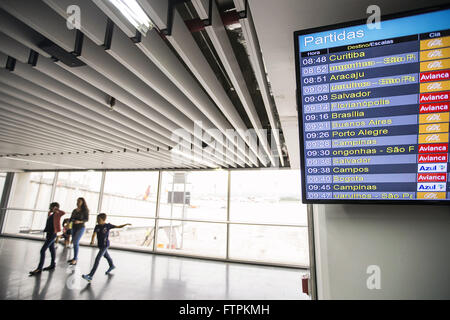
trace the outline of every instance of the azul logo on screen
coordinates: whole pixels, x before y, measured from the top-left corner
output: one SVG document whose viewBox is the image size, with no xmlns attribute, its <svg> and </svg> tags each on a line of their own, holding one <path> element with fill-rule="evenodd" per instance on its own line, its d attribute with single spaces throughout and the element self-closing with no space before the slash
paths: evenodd
<svg viewBox="0 0 450 320">
<path fill-rule="evenodd" d="M 418 183 L 417 187 L 417 191 L 445 191 L 446 189 L 446 183 Z"/>
<path fill-rule="evenodd" d="M 418 167 L 418 171 L 419 173 L 428 172 L 432 173 L 437 172 L 447 172 L 447 163 L 443 163 L 439 164 L 419 164 Z"/>
<path fill-rule="evenodd" d="M 360 29 L 361 30 L 354 31 L 350 31 L 342 30 L 344 31 L 338 33 L 336 32 L 329 33 L 328 35 L 322 36 L 305 36 L 303 40 L 304 40 L 304 44 L 305 48 L 309 45 L 307 44 L 313 44 L 318 45 L 336 42 L 341 41 L 349 40 L 364 37 L 364 30 Z"/>
</svg>

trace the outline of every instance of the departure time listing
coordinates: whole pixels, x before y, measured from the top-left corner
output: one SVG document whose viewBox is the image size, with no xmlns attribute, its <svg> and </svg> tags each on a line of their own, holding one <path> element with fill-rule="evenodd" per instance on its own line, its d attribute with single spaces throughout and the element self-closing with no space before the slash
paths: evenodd
<svg viewBox="0 0 450 320">
<path fill-rule="evenodd" d="M 299 71 L 303 141 L 306 195 L 307 199 L 401 200 L 450 200 L 449 131 L 450 84 L 450 28 L 409 35 L 330 47 L 323 45 L 317 49 L 299 51 Z M 319 41 L 313 37 L 301 37 L 307 49 L 308 41 Z"/>
</svg>

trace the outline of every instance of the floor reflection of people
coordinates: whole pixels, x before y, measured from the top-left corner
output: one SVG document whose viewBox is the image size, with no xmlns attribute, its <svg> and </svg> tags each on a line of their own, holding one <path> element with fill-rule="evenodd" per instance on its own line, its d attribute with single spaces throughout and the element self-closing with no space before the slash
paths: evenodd
<svg viewBox="0 0 450 320">
<path fill-rule="evenodd" d="M 47 292 L 53 276 L 53 272 L 49 272 L 45 284 L 41 291 L 41 288 L 40 290 L 41 284 L 41 274 L 36 275 L 35 280 L 35 282 L 32 295 L 32 299 L 35 300 L 41 300 L 46 299 Z"/>
<path fill-rule="evenodd" d="M 75 294 L 81 288 L 81 284 L 79 267 L 75 265 L 71 266 L 70 264 L 68 267 L 67 265 L 66 272 L 67 276 L 65 280 L 65 285 L 60 299 L 63 300 L 72 300 L 76 298 L 77 298 Z"/>
<path fill-rule="evenodd" d="M 97 290 L 98 294 L 96 295 L 92 286 L 91 283 L 87 283 L 84 288 L 80 291 L 80 295 L 82 295 L 87 292 L 89 298 L 87 299 L 90 300 L 100 300 L 102 299 L 105 292 L 107 292 L 107 288 L 111 282 L 111 279 L 115 276 L 112 274 L 108 274 L 108 276 L 105 282 L 101 288 L 97 288 Z"/>
</svg>

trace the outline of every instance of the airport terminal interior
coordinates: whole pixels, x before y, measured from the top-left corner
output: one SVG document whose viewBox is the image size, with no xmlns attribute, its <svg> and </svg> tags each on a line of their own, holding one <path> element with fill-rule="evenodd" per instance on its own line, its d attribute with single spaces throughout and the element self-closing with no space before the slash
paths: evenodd
<svg viewBox="0 0 450 320">
<path fill-rule="evenodd" d="M 450 299 L 450 250 L 450 167 L 449 163 L 450 55 L 450 10 L 447 1 L 371 1 L 341 0 L 0 0 L 0 300 L 254 300 L 377 299 Z M 116 268 L 109 273 L 107 253 L 100 261 L 97 271 L 86 276 L 107 248 Z M 366 20 L 371 13 L 389 17 L 374 29 Z"/>
</svg>

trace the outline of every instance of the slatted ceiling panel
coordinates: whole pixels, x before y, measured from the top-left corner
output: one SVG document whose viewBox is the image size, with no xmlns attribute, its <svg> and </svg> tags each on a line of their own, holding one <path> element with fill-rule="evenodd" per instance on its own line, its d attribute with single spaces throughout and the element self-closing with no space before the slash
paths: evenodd
<svg viewBox="0 0 450 320">
<path fill-rule="evenodd" d="M 38 133 L 40 137 L 51 139 L 62 143 L 58 146 L 58 151 L 68 151 L 91 150 L 95 150 L 106 147 L 103 144 L 95 144 L 88 140 L 85 140 L 81 138 L 75 138 L 60 128 L 55 128 L 50 125 L 46 127 L 37 127 L 36 124 L 22 117 L 19 122 L 18 117 L 14 117 L 14 114 L 10 113 L 6 110 L 4 110 L 2 120 L 0 120 L 2 124 L 2 128 L 9 126 L 23 130 L 18 133 L 25 133 L 25 136 L 31 138 L 36 137 L 34 134 Z M 36 148 L 39 145 L 35 145 Z"/>
<path fill-rule="evenodd" d="M 195 122 L 200 122 L 207 128 L 213 128 L 214 126 L 211 121 L 207 118 L 193 105 L 191 101 L 187 99 L 169 79 L 150 61 L 146 57 L 143 53 L 134 46 L 130 46 L 130 40 L 119 30 L 114 31 L 110 49 L 106 51 L 128 69 L 136 75 L 149 86 L 153 88 L 163 97 L 174 106 L 183 114 Z M 227 165 L 235 166 L 234 162 L 227 161 Z M 196 131 L 192 128 L 191 133 Z"/>
<path fill-rule="evenodd" d="M 33 120 L 39 120 L 43 125 L 38 125 L 37 128 L 34 128 L 35 132 L 45 131 L 52 132 L 55 137 L 62 136 L 62 143 L 58 146 L 60 151 L 67 151 L 66 149 L 71 147 L 73 145 L 71 144 L 64 145 L 72 139 L 72 138 L 81 143 L 83 143 L 74 150 L 86 150 L 87 147 L 91 150 L 119 151 L 123 149 L 122 144 L 112 144 L 104 139 L 102 135 L 97 136 L 91 132 L 88 136 L 79 132 L 79 124 L 74 123 L 74 125 L 70 124 L 71 118 L 63 119 L 59 122 L 52 113 L 46 117 L 42 115 L 44 112 L 40 109 L 38 113 L 33 112 L 32 106 L 28 105 L 21 109 L 19 103 L 10 110 L 6 109 L 8 105 L 4 103 L 1 103 L 1 99 L 5 99 L 5 95 L 0 98 L 0 107 L 2 111 L 2 114 L 8 117 L 14 117 L 14 114 L 19 115 L 14 118 L 22 123 L 33 125 Z M 153 150 L 141 149 L 143 153 L 154 159 L 158 159 L 171 160 L 171 155 L 165 150 L 160 150 L 158 153 Z M 135 151 L 131 150 L 129 151 L 132 153 Z"/>
<path fill-rule="evenodd" d="M 97 73 L 88 67 L 74 68 L 70 68 L 61 64 L 56 63 L 78 77 L 81 80 L 85 80 L 90 83 L 118 98 L 123 100 L 134 108 L 131 108 L 119 101 L 116 101 L 116 105 L 114 107 L 114 112 L 122 114 L 156 132 L 154 135 L 159 140 L 171 147 L 175 147 L 175 142 L 169 139 L 173 131 L 177 129 L 176 125 L 166 118 L 159 118 L 155 116 L 160 115 L 151 113 L 150 109 L 139 100 L 122 89 L 103 76 Z M 171 130 L 169 130 L 161 126 L 160 123 L 162 123 Z"/>
<path fill-rule="evenodd" d="M 135 46 L 130 46 L 128 37 L 136 35 L 134 31 L 130 31 L 129 27 L 115 27 L 111 41 L 111 48 L 107 52 L 136 74 L 145 73 L 146 69 L 148 70 L 146 74 L 141 74 L 140 78 L 144 81 L 150 81 L 149 85 L 155 88 L 159 88 L 158 92 L 181 111 L 189 116 L 195 121 L 202 121 L 203 125 L 209 128 L 216 126 L 225 134 L 226 129 L 231 129 L 230 124 L 220 114 L 216 107 L 209 103 L 207 112 L 205 112 L 204 106 L 196 100 L 192 99 L 191 91 L 183 90 L 185 86 L 191 86 L 196 84 L 195 80 L 189 74 L 163 41 L 159 35 L 157 35 L 155 30 L 150 31 L 142 40 L 144 42 L 151 38 L 151 46 L 146 47 L 152 49 L 156 47 L 163 49 L 162 60 L 170 59 L 171 65 L 170 69 L 162 67 L 160 63 L 161 59 L 151 60 L 160 68 L 155 70 L 156 66 L 143 57 L 136 48 Z M 79 5 L 82 11 L 89 11 L 91 14 L 91 19 L 84 17 L 81 30 L 91 35 L 95 33 L 95 23 L 94 16 L 102 21 L 104 14 L 89 1 L 72 1 L 70 2 Z M 67 5 L 68 1 L 57 1 L 47 0 L 46 3 L 64 16 L 65 14 L 62 9 Z M 170 71 L 175 69 L 184 71 L 184 74 L 177 73 L 174 77 Z M 243 160 L 242 152 L 238 152 L 237 156 Z M 113 16 L 109 16 L 116 22 L 119 21 Z M 194 106 L 196 105 L 205 114 L 203 114 Z M 203 92 L 199 86 L 196 92 Z M 174 83 L 181 91 L 177 90 L 172 83 Z M 193 103 L 189 102 L 186 97 L 189 97 Z M 97 33 L 96 37 L 101 36 Z M 142 48 L 139 43 L 138 47 Z M 170 78 L 171 82 L 166 77 Z"/>
<path fill-rule="evenodd" d="M 227 120 L 220 112 L 209 97 L 202 89 L 195 79 L 185 68 L 175 55 L 164 42 L 155 29 L 148 32 L 146 37 L 143 37 L 141 42 L 136 45 L 147 57 L 157 65 L 172 82 L 176 85 L 179 90 L 185 94 L 213 124 L 216 127 L 220 130 L 223 135 L 227 136 L 227 130 L 233 129 L 231 125 Z M 252 165 L 239 148 L 233 155 L 238 156 L 238 165 L 243 165 L 244 161 L 248 165 Z"/>
<path fill-rule="evenodd" d="M 92 169 L 121 168 L 128 168 L 129 164 L 133 164 L 133 169 L 146 169 L 161 168 L 165 169 L 174 168 L 185 168 L 183 167 L 171 166 L 166 163 L 159 161 L 150 162 L 148 161 L 142 162 L 122 154 L 101 154 L 103 155 L 90 154 L 87 156 L 73 153 L 69 155 L 62 155 L 58 154 L 54 155 L 45 155 L 43 156 L 39 155 L 27 157 L 28 156 L 10 156 L 8 157 L 4 156 L 0 157 L 1 161 L 9 160 L 8 163 L 14 162 L 22 164 L 28 161 L 32 167 L 36 163 L 45 164 L 47 163 L 53 166 L 57 164 L 61 167 L 58 169 Z M 12 168 L 32 169 L 29 167 L 20 167 L 16 165 Z M 48 169 L 48 167 L 42 167 L 38 169 Z"/>
<path fill-rule="evenodd" d="M 242 28 L 242 32 L 243 36 L 246 41 L 246 47 L 256 80 L 258 85 L 271 128 L 273 130 L 278 128 L 274 113 L 275 107 L 269 91 L 269 84 L 267 78 L 264 64 L 261 50 L 253 22 L 253 19 L 250 8 L 245 7 L 246 0 L 233 0 L 237 11 L 243 11 L 247 9 L 245 18 L 239 20 Z M 284 159 L 279 134 L 274 134 L 273 139 L 275 139 L 276 146 L 280 161 L 282 166 L 284 166 Z"/>
<path fill-rule="evenodd" d="M 19 102 L 17 105 L 10 108 L 10 112 L 19 115 L 18 119 L 24 122 L 33 123 L 33 120 L 39 120 L 39 123 L 45 124 L 43 128 L 39 126 L 41 129 L 45 130 L 45 126 L 52 126 L 46 130 L 52 131 L 53 127 L 63 134 L 68 133 L 76 137 L 77 140 L 82 141 L 96 141 L 99 143 L 92 146 L 93 149 L 114 150 L 119 150 L 123 149 L 123 144 L 111 144 L 103 137 L 107 135 L 97 135 L 92 131 L 86 134 L 80 133 L 80 127 L 81 123 L 78 123 L 71 118 L 58 117 L 62 121 L 59 121 L 57 115 L 50 113 L 46 117 L 42 115 L 45 111 L 37 109 L 37 112 L 33 112 L 33 107 L 29 104 Z M 149 152 L 156 155 L 160 158 L 170 159 L 170 156 L 167 151 L 161 150 L 158 152 Z M 4 103 L 0 103 L 0 107 L 2 110 L 2 114 L 7 115 L 9 114 L 4 110 L 9 106 Z M 0 97 L 0 100 L 7 100 L 7 95 L 5 94 Z M 68 140 L 64 139 L 60 149 L 64 151 L 64 143 Z M 162 153 L 166 153 L 166 155 L 162 158 Z M 13 90 L 10 89 L 5 92 L 10 92 Z M 19 108 L 23 105 L 23 109 Z M 147 149 L 140 149 L 144 151 Z M 32 118 L 28 118 L 29 115 Z M 84 145 L 85 148 L 88 145 Z"/>
<path fill-rule="evenodd" d="M 212 22 L 211 26 L 206 26 L 205 29 L 221 61 L 246 112 L 254 129 L 256 130 L 259 140 L 262 144 L 264 149 L 269 157 L 270 162 L 275 166 L 275 161 L 269 149 L 270 147 L 266 137 L 263 133 L 263 128 L 252 99 L 243 75 L 224 26 L 217 8 L 215 1 L 211 1 L 211 18 Z M 209 9 L 209 2 L 204 0 L 193 0 L 192 3 L 197 11 L 201 19 L 208 19 Z"/>
<path fill-rule="evenodd" d="M 8 83 L 13 87 L 31 93 L 31 95 L 24 95 L 28 98 L 28 102 L 35 101 L 35 104 L 59 114 L 63 114 L 67 113 L 71 114 L 71 118 L 77 121 L 77 126 L 87 130 L 92 133 L 97 132 L 99 136 L 107 136 L 112 137 L 116 141 L 124 146 L 128 146 L 134 148 L 145 148 L 149 145 L 140 139 L 133 139 L 133 137 L 114 129 L 112 126 L 108 126 L 97 120 L 93 120 L 96 114 L 76 103 L 72 103 L 68 99 L 62 98 L 30 82 L 15 76 L 14 74 L 8 74 L 6 70 L 0 70 L 0 82 L 4 83 Z"/>
<path fill-rule="evenodd" d="M 37 72 L 28 65 L 18 62 L 14 71 L 14 73 L 19 75 L 28 80 L 42 86 L 44 85 L 52 91 L 73 101 L 77 101 L 77 103 L 88 108 L 94 112 L 89 113 L 94 119 L 102 116 L 107 119 L 102 119 L 103 125 L 113 127 L 132 136 L 138 140 L 145 139 L 144 143 L 164 148 L 167 146 L 151 138 L 154 133 L 144 127 L 137 124 L 125 117 L 113 112 L 109 112 L 106 106 L 99 103 L 85 96 L 68 86 L 77 86 L 77 82 L 74 82 L 73 79 L 66 79 L 67 83 L 64 81 L 58 82 Z M 87 111 L 80 107 L 80 112 L 84 114 Z M 64 82 L 66 86 L 59 84 Z M 102 98 L 106 99 L 106 95 Z"/>
<path fill-rule="evenodd" d="M 170 106 L 171 105 L 166 104 L 165 107 L 167 113 L 171 113 Z M 212 167 L 218 167 L 216 166 L 218 165 L 213 162 L 209 162 L 209 165 Z M 144 90 L 147 91 L 149 90 L 148 87 L 144 89 L 141 85 L 141 91 L 144 92 Z M 124 76 L 124 73 L 120 74 L 116 74 L 116 77 L 120 76 Z M 178 115 L 173 113 L 171 114 L 175 117 L 178 117 Z M 149 101 L 151 100 L 147 95 L 147 101 Z M 170 128 L 172 129 L 172 131 L 178 128 L 178 127 L 174 128 Z M 91 47 L 94 51 L 96 48 L 92 46 Z M 101 52 L 103 54 L 105 54 L 102 49 Z M 29 19 L 32 20 L 35 18 L 33 17 Z M 61 41 L 59 44 L 64 45 Z M 23 16 L 19 15 L 19 16 L 23 18 Z M 97 50 L 97 52 L 100 52 L 100 51 Z M 47 35 L 49 34 L 48 32 Z M 221 162 L 220 165 L 222 164 Z M 170 110 L 167 110 L 168 109 Z"/>
<path fill-rule="evenodd" d="M 103 74 L 114 81 L 118 85 L 125 89 L 149 105 L 157 112 L 164 115 L 169 115 L 170 120 L 174 122 L 179 127 L 171 129 L 173 131 L 182 128 L 191 133 L 194 133 L 194 123 L 189 117 L 181 113 L 166 100 L 140 80 L 131 74 L 126 68 L 114 61 L 114 59 L 108 56 L 100 47 L 96 46 L 86 38 L 80 59 L 84 61 L 98 72 Z M 223 163 L 217 159 L 213 161 L 219 161 L 219 165 Z"/>
<path fill-rule="evenodd" d="M 0 55 L 0 68 L 4 68 L 6 67 L 7 57 L 6 55 Z"/>
<path fill-rule="evenodd" d="M 228 97 L 222 94 L 223 87 L 216 87 L 218 81 L 190 34 L 187 43 L 180 39 L 164 41 L 156 30 L 151 30 L 141 43 L 134 44 L 129 38 L 135 35 L 135 30 L 126 23 L 120 24 L 116 19 L 110 48 L 106 52 L 102 46 L 105 36 L 108 10 L 87 0 L 1 0 L 0 9 L 0 115 L 5 116 L 0 119 L 0 168 L 15 168 L 38 169 L 68 168 L 72 165 L 84 169 L 111 169 L 206 168 L 250 166 L 260 166 L 257 156 L 257 146 L 250 143 L 243 133 L 246 128 Z M 37 47 L 46 37 L 68 52 L 74 51 L 76 31 L 66 28 L 67 5 L 81 5 L 82 18 L 83 46 L 78 59 L 87 65 L 73 68 L 52 59 Z M 185 140 L 171 136 L 178 129 L 186 130 L 189 140 L 194 142 L 192 155 L 189 151 L 176 159 L 170 150 Z M 211 141 L 207 134 L 200 139 L 192 139 L 196 133 L 193 124 L 200 120 L 205 128 L 219 129 L 212 134 L 218 149 L 204 148 Z M 194 65 L 197 70 L 188 70 L 174 53 L 171 45 L 190 58 L 193 52 L 199 53 L 200 58 Z M 167 9 L 166 3 L 143 0 L 143 7 L 159 15 Z M 14 160 L 1 157 L 15 140 L 21 152 L 27 150 L 27 156 L 15 156 Z M 7 55 L 17 59 L 16 68 L 11 71 L 4 70 Z M 35 67 L 28 64 L 30 48 L 40 53 Z M 227 150 L 227 143 L 219 139 L 221 133 L 232 141 L 231 150 Z M 247 141 L 242 145 L 231 138 L 237 134 Z M 183 21 L 178 21 L 176 27 L 187 31 Z M 109 100 L 112 96 L 116 100 L 111 112 Z M 269 152 L 266 147 L 266 155 L 259 154 L 259 161 L 263 160 Z M 113 151 L 105 154 L 94 150 Z M 199 66 L 198 61 L 203 61 L 206 66 Z M 32 150 L 45 150 L 49 152 L 37 152 Z M 196 74 L 199 70 L 208 74 Z M 229 130 L 239 128 L 238 133 Z M 227 98 L 222 102 L 217 97 Z"/>
<path fill-rule="evenodd" d="M 75 2 L 71 0 L 60 0 L 54 1 L 42 0 L 47 6 L 51 7 L 54 11 L 65 19 L 68 19 L 67 8 L 72 5 L 78 5 L 80 9 L 82 16 L 81 25 L 82 23 L 82 32 L 95 43 L 100 46 L 104 44 L 105 38 L 105 33 L 107 21 L 108 17 L 97 10 L 95 5 L 94 5 L 92 0 L 84 0 L 79 2 Z M 135 35 L 135 31 L 133 29 L 133 34 L 128 37 L 131 37 Z M 86 28 L 86 25 L 89 25 L 89 28 Z"/>
<path fill-rule="evenodd" d="M 38 154 L 43 153 L 47 153 L 48 151 L 44 148 L 41 146 L 36 146 L 38 147 L 31 146 L 27 143 L 23 143 L 15 141 L 10 141 L 2 136 L 0 138 L 0 147 L 2 151 L 0 158 L 8 154 L 15 154 L 13 153 L 22 154 L 31 154 L 35 153 Z"/>
<path fill-rule="evenodd" d="M 167 17 L 168 10 L 167 1 L 153 1 L 141 0 L 137 0 L 137 1 L 143 9 L 149 16 L 152 21 L 162 30 L 167 28 L 166 21 L 168 20 L 163 17 Z M 97 3 L 101 0 L 92 0 Z"/>
<path fill-rule="evenodd" d="M 35 30 L 46 38 L 54 42 L 65 50 L 69 52 L 73 51 L 76 38 L 76 31 L 68 29 L 65 23 L 60 26 L 55 28 L 55 24 L 60 18 L 58 14 L 51 10 L 48 10 L 44 4 L 39 0 L 32 1 L 24 0 L 2 0 L 0 3 L 0 8 L 1 8 L 16 18 L 24 23 L 29 27 Z"/>
<path fill-rule="evenodd" d="M 26 62 L 28 61 L 30 49 L 23 45 L 22 45 L 13 39 L 4 34 L 0 32 L 0 46 L 2 53 L 3 59 L 6 59 L 8 55 L 9 56 L 13 57 L 17 60 L 19 61 Z"/>
<path fill-rule="evenodd" d="M 6 33 L 12 38 L 21 42 L 25 46 L 37 52 L 42 56 L 49 58 L 52 57 L 36 45 L 42 42 L 45 38 L 40 34 L 36 32 L 31 28 L 25 25 L 20 21 L 15 18 L 3 10 L 0 9 L 0 30 L 6 34 Z"/>
<path fill-rule="evenodd" d="M 110 107 L 109 103 L 110 95 L 102 91 L 86 82 L 69 72 L 65 70 L 56 64 L 50 59 L 41 57 L 39 57 L 34 68 L 44 74 L 76 90 L 106 107 Z"/>
<path fill-rule="evenodd" d="M 159 154 L 160 152 L 160 154 L 166 152 L 167 154 L 170 153 L 166 150 L 160 150 Z M 7 92 L 10 92 L 10 90 L 7 90 Z M 171 158 L 169 156 L 166 157 Z M 19 95 L 20 97 L 20 94 Z"/>
<path fill-rule="evenodd" d="M 174 17 L 172 33 L 167 39 L 175 49 L 203 87 L 232 125 L 247 143 L 249 139 L 243 134 L 247 129 L 245 125 L 210 66 L 199 48 L 193 38 L 177 11 L 174 11 Z M 251 150 L 250 160 L 255 166 L 257 163 L 258 150 L 252 145 L 248 145 Z M 259 160 L 265 161 L 260 155 Z"/>
<path fill-rule="evenodd" d="M 171 120 L 158 113 L 154 112 L 143 102 L 120 87 L 104 76 L 95 71 L 88 66 L 77 68 L 71 68 L 57 61 L 55 64 L 78 77 L 81 80 L 85 81 L 93 86 L 118 99 L 115 108 L 116 112 L 122 113 L 128 116 L 129 114 L 139 115 L 141 119 L 145 122 L 147 126 L 162 136 L 169 137 L 172 132 L 178 128 Z M 38 63 L 43 60 L 41 58 Z"/>
<path fill-rule="evenodd" d="M 59 170 L 78 169 L 83 169 L 74 165 L 69 166 L 63 165 L 59 165 L 49 162 L 38 162 L 31 160 L 27 160 L 19 158 L 0 156 L 0 160 L 2 164 L 2 167 L 6 168 L 10 171 L 17 171 L 19 172 L 25 170 Z"/>
<path fill-rule="evenodd" d="M 6 139 L 14 139 L 13 142 L 22 142 L 35 145 L 37 147 L 45 147 L 46 152 L 43 154 L 47 155 L 49 151 L 51 155 L 63 155 L 70 160 L 70 155 L 78 154 L 82 156 L 81 158 L 88 159 L 93 159 L 98 158 L 105 154 L 118 154 L 122 152 L 126 157 L 130 161 L 135 164 L 138 164 L 142 167 L 150 167 L 150 164 L 155 163 L 166 163 L 166 167 L 168 162 L 163 159 L 149 156 L 149 153 L 145 151 L 139 152 L 131 150 L 124 152 L 121 150 L 109 151 L 102 146 L 99 147 L 103 149 L 95 148 L 91 148 L 84 146 L 79 146 L 67 139 L 63 140 L 56 136 L 47 137 L 43 134 L 36 136 L 30 135 L 25 128 L 21 131 L 20 127 L 16 133 L 15 128 L 9 129 L 9 134 L 13 133 L 14 137 L 9 137 L 5 133 Z M 25 153 L 29 154 L 43 153 L 37 151 L 33 148 L 32 150 Z"/>
<path fill-rule="evenodd" d="M 173 166 L 164 161 L 155 159 L 149 159 L 143 151 L 141 155 L 128 151 L 124 153 L 119 151 L 112 153 L 96 151 L 87 151 L 87 154 L 82 151 L 65 151 L 62 156 L 60 150 L 58 147 L 57 142 L 36 139 L 25 136 L 25 137 L 16 136 L 12 139 L 13 143 L 20 143 L 23 141 L 28 144 L 31 142 L 35 142 L 40 146 L 45 146 L 45 152 L 51 151 L 49 156 L 46 152 L 43 157 L 39 157 L 41 152 L 39 149 L 33 148 L 35 155 L 27 157 L 25 156 L 17 156 L 27 160 L 41 160 L 46 159 L 49 161 L 53 161 L 62 159 L 69 164 L 76 159 L 78 163 L 84 165 L 88 169 L 90 165 L 95 164 L 95 168 L 102 168 L 105 164 L 100 163 L 106 159 L 112 160 L 121 165 L 117 168 L 129 168 L 131 162 L 133 165 L 133 169 L 136 165 L 140 168 L 153 168 L 157 163 L 158 167 L 163 167 L 167 168 L 174 167 L 191 167 L 189 166 Z M 27 153 L 31 155 L 32 153 L 27 150 L 21 153 Z M 6 152 L 3 156 L 7 155 Z"/>
<path fill-rule="evenodd" d="M 102 143 L 94 144 L 89 140 L 85 140 L 81 137 L 74 137 L 66 132 L 50 119 L 48 128 L 37 128 L 26 125 L 26 119 L 16 123 L 17 125 L 9 131 L 14 133 L 13 137 L 18 141 L 28 142 L 36 147 L 45 146 L 47 151 L 49 150 L 58 153 L 62 152 L 67 154 L 69 152 L 73 153 L 86 151 L 90 153 L 101 150 L 107 152 L 117 152 L 122 151 L 117 148 L 108 148 L 108 146 Z M 139 159 L 142 154 L 152 160 L 159 160 L 157 159 L 169 160 L 169 158 L 153 156 L 153 154 L 143 149 L 140 154 L 131 149 L 128 153 L 132 156 L 139 155 Z M 14 125 L 14 121 L 8 120 L 8 125 L 4 125 L 3 128 Z M 5 115 L 9 115 L 6 111 Z M 39 143 L 33 143 L 37 141 Z M 33 150 L 28 151 L 32 152 Z"/>
<path fill-rule="evenodd" d="M 214 124 L 202 113 L 198 110 L 196 106 L 177 88 L 173 82 L 169 80 L 159 68 L 155 65 L 135 46 L 130 44 L 131 40 L 127 38 L 125 34 L 120 30 L 114 30 L 111 43 L 111 47 L 107 52 L 123 65 L 136 75 L 149 86 L 153 88 L 163 97 L 179 110 L 182 113 L 191 119 L 195 122 L 200 122 L 207 128 L 215 128 Z"/>
</svg>

